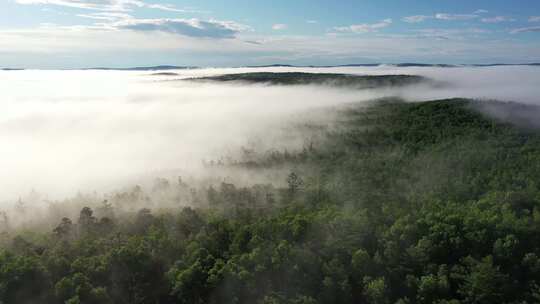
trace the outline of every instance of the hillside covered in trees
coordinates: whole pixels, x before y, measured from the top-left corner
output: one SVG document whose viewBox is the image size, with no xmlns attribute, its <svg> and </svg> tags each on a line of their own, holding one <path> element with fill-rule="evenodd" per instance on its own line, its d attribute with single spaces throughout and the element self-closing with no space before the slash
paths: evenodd
<svg viewBox="0 0 540 304">
<path fill-rule="evenodd" d="M 433 84 L 431 80 L 421 76 L 411 75 L 358 75 L 346 74 L 324 73 L 283 72 L 279 73 L 267 72 L 252 72 L 248 73 L 228 74 L 215 76 L 192 78 L 187 80 L 199 82 L 217 82 L 258 84 L 279 85 L 328 85 L 340 87 L 350 87 L 360 89 L 380 88 L 389 87 L 397 87 L 425 83 L 429 83 Z"/>
<path fill-rule="evenodd" d="M 76 217 L 60 219 L 50 231 L 22 231 L 9 228 L 9 213 L 0 216 L 0 303 L 267 303 L 313 304 L 318 303 L 446 303 L 540 303 L 540 135 L 536 129 L 485 116 L 479 109 L 489 108 L 489 103 L 457 99 L 408 104 L 395 98 L 375 101 L 369 106 L 352 106 L 340 109 L 335 127 L 326 129 L 322 140 L 299 151 L 263 153 L 248 160 L 223 165 L 257 171 L 275 167 L 289 168 L 281 183 L 244 186 L 225 183 L 213 185 L 190 185 L 184 181 L 157 180 L 153 192 L 162 193 L 161 199 L 173 202 L 173 207 L 161 210 L 139 209 L 128 212 L 128 206 L 149 200 L 149 194 L 139 187 L 112 197 L 97 208 L 84 207 Z M 174 201 L 191 201 L 191 207 L 174 207 Z M 516 106 L 512 104 L 497 104 L 502 108 Z"/>
</svg>

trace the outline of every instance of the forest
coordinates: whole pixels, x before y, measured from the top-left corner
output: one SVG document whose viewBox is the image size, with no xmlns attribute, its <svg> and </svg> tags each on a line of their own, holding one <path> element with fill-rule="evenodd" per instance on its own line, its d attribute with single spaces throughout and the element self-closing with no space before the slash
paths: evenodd
<svg viewBox="0 0 540 304">
<path fill-rule="evenodd" d="M 211 163 L 207 166 L 231 167 L 251 172 L 279 168 L 287 170 L 280 182 L 245 186 L 224 182 L 214 184 L 194 185 L 183 179 L 157 179 L 152 189 L 135 186 L 128 191 L 119 192 L 96 205 L 86 195 L 76 198 L 82 205 L 75 216 L 58 218 L 51 229 L 19 229 L 11 227 L 16 214 L 0 213 L 0 303 L 127 303 L 250 303 L 273 304 L 362 303 L 379 304 L 434 303 L 445 304 L 540 303 L 540 135 L 534 127 L 514 124 L 511 117 L 486 116 L 486 108 L 511 109 L 517 104 L 457 99 L 413 103 L 394 98 L 386 98 L 363 105 L 349 105 L 337 109 L 337 122 L 321 130 L 319 140 L 308 143 L 299 151 L 267 151 L 263 153 L 247 153 L 248 157 L 230 162 Z M 33 213 L 24 201 L 20 201 L 17 213 Z M 156 200 L 167 202 L 167 208 L 151 208 Z"/>
<path fill-rule="evenodd" d="M 358 89 L 367 89 L 404 86 L 424 83 L 435 84 L 433 80 L 421 76 L 413 75 L 357 75 L 347 74 L 325 73 L 284 72 L 251 72 L 247 73 L 227 74 L 217 76 L 199 77 L 188 79 L 197 82 L 214 82 L 259 84 L 278 85 L 327 85 L 337 87 L 346 87 Z"/>
</svg>

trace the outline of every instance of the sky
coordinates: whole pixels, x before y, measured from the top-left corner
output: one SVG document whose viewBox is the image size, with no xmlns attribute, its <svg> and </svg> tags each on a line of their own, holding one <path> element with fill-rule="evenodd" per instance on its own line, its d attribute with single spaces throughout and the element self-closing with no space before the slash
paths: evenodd
<svg viewBox="0 0 540 304">
<path fill-rule="evenodd" d="M 265 1 L 241 0 L 0 0 L 0 67 L 19 68 L 48 68 L 124 67 L 166 65 L 218 67 L 277 64 L 312 65 L 334 65 L 360 63 L 393 63 L 406 62 L 459 64 L 476 63 L 521 63 L 540 62 L 540 0 L 417 0 L 283 0 Z"/>
</svg>

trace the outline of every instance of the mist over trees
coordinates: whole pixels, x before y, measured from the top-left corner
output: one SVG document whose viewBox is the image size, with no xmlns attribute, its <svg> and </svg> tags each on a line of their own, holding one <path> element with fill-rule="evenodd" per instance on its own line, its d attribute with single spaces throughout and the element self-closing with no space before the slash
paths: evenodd
<svg viewBox="0 0 540 304">
<path fill-rule="evenodd" d="M 187 80 L 198 82 L 223 82 L 278 85 L 326 85 L 336 87 L 343 87 L 359 89 L 371 89 L 378 88 L 403 87 L 411 85 L 426 84 L 430 84 L 435 85 L 435 82 L 425 77 L 412 75 L 356 75 L 346 74 L 324 73 L 283 72 L 282 73 L 262 72 L 253 72 L 249 73 L 230 74 L 214 76 L 193 78 Z"/>
<path fill-rule="evenodd" d="M 254 173 L 275 168 L 286 168 L 279 182 L 246 186 L 225 181 L 197 184 L 185 178 L 156 180 L 150 188 L 138 186 L 104 197 L 84 194 L 64 202 L 51 202 L 47 215 L 55 220 L 52 226 L 34 224 L 42 229 L 16 228 L 17 213 L 32 214 L 32 205 L 20 200 L 17 211 L 0 213 L 0 302 L 9 303 L 398 303 L 534 303 L 540 301 L 540 136 L 536 129 L 514 125 L 506 120 L 490 118 L 478 111 L 485 104 L 463 99 L 442 100 L 422 103 L 405 103 L 395 98 L 376 101 L 369 107 L 352 106 L 340 108 L 336 125 L 325 129 L 322 140 L 306 144 L 300 151 L 245 152 L 245 159 L 208 163 L 208 167 L 229 167 Z"/>
</svg>

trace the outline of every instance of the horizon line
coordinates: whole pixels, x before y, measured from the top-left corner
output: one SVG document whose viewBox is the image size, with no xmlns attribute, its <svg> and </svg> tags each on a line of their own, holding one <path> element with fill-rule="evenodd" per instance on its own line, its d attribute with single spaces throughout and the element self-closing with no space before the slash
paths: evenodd
<svg viewBox="0 0 540 304">
<path fill-rule="evenodd" d="M 402 62 L 398 63 L 357 63 L 330 65 L 305 65 L 283 64 L 251 65 L 229 66 L 202 66 L 180 65 L 143 65 L 137 66 L 115 67 L 100 66 L 92 67 L 62 68 L 36 68 L 30 67 L 26 68 L 12 67 L 0 67 L 0 71 L 12 71 L 35 70 L 105 70 L 144 71 L 161 70 L 184 69 L 197 69 L 240 68 L 262 68 L 281 67 L 304 68 L 323 68 L 346 67 L 374 67 L 381 66 L 410 67 L 482 67 L 505 66 L 540 66 L 540 62 L 516 63 L 485 63 L 481 64 L 477 63 L 469 64 L 426 63 L 415 62 Z"/>
</svg>

